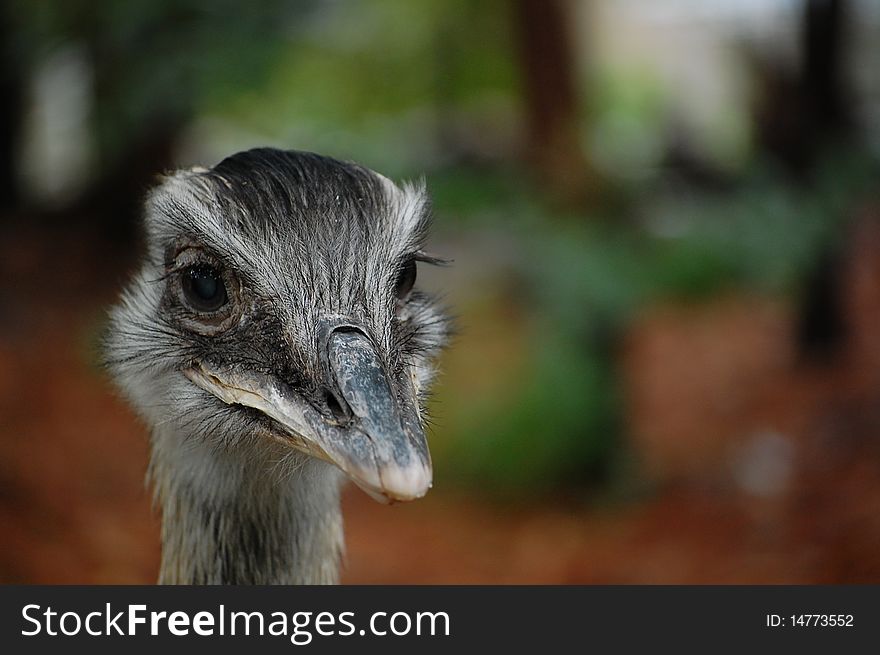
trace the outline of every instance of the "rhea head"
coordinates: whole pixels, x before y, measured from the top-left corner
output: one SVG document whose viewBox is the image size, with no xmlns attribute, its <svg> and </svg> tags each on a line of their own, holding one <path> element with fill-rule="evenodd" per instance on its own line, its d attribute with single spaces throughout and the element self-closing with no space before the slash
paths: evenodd
<svg viewBox="0 0 880 655">
<path fill-rule="evenodd" d="M 446 339 L 447 322 L 432 299 L 414 288 L 418 262 L 438 263 L 423 250 L 431 211 L 423 186 L 399 185 L 365 168 L 309 153 L 259 148 L 229 157 L 213 168 L 182 171 L 166 176 L 148 198 L 145 215 L 146 261 L 112 312 L 106 350 L 110 368 L 128 398 L 153 429 L 153 477 L 168 477 L 167 469 L 179 469 L 165 494 L 179 493 L 205 476 L 193 470 L 202 467 L 219 476 L 262 476 L 281 479 L 323 461 L 330 464 L 375 498 L 388 502 L 418 498 L 431 487 L 432 467 L 424 430 L 425 394 L 433 373 L 433 360 Z M 213 458 L 247 461 L 247 466 L 232 469 L 203 460 Z"/>
</svg>

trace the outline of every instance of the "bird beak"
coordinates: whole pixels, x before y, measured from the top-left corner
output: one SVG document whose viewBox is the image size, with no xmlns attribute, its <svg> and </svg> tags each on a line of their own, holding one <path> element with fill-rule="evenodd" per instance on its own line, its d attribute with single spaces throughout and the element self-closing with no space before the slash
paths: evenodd
<svg viewBox="0 0 880 655">
<path fill-rule="evenodd" d="M 356 328 L 331 331 L 325 342 L 327 371 L 344 407 L 344 418 L 329 417 L 316 409 L 290 387 L 273 376 L 237 371 L 213 371 L 200 362 L 184 372 L 189 379 L 227 404 L 238 404 L 256 409 L 277 422 L 283 429 L 282 440 L 299 450 L 335 464 L 354 482 L 375 499 L 386 503 L 412 500 L 423 496 L 431 486 L 432 468 L 426 438 L 419 420 L 412 383 L 407 380 L 405 398 L 398 398 L 370 339 Z"/>
</svg>

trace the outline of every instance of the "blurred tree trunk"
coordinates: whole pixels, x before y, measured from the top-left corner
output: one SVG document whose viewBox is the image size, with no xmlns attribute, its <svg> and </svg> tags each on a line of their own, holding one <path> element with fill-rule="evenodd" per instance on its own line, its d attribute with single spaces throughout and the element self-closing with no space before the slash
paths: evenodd
<svg viewBox="0 0 880 655">
<path fill-rule="evenodd" d="M 135 237 L 142 205 L 148 189 L 154 185 L 160 174 L 169 170 L 173 162 L 174 147 L 185 122 L 181 119 L 170 119 L 162 120 L 157 117 L 137 129 L 124 144 L 105 159 L 95 180 L 68 210 L 74 218 L 99 225 L 103 235 L 120 243 L 130 243 Z"/>
<path fill-rule="evenodd" d="M 571 27 L 569 4 L 564 0 L 514 0 L 514 17 L 522 77 L 526 122 L 526 155 L 539 180 L 556 198 L 569 205 L 581 204 L 595 197 L 597 180 L 581 148 L 579 134 L 580 108 L 574 52 L 570 31 Z"/>
<path fill-rule="evenodd" d="M 853 122 L 844 76 L 844 47 L 846 23 L 849 12 L 848 0 L 809 0 L 805 5 L 802 31 L 803 59 L 802 86 L 814 128 L 820 132 L 820 136 L 831 136 L 844 134 L 852 128 Z"/>
<path fill-rule="evenodd" d="M 809 175 L 815 162 L 829 144 L 855 141 L 856 124 L 844 73 L 845 38 L 848 20 L 852 7 L 848 0 L 808 0 L 804 8 L 801 37 L 802 43 L 802 66 L 799 80 L 800 120 L 799 147 L 789 152 L 801 155 L 801 159 L 789 156 L 788 164 L 801 181 L 809 181 Z M 844 273 L 848 244 L 830 238 L 815 263 L 802 300 L 798 328 L 799 345 L 805 357 L 815 360 L 827 359 L 838 354 L 850 335 L 844 309 Z"/>
<path fill-rule="evenodd" d="M 172 168 L 175 144 L 192 114 L 191 88 L 183 86 L 173 95 L 137 108 L 137 119 L 123 118 L 130 110 L 129 89 L 139 81 L 132 79 L 130 71 L 145 57 L 149 57 L 151 40 L 159 34 L 171 33 L 173 27 L 187 19 L 186 8 L 170 5 L 139 27 L 131 42 L 119 42 L 106 27 L 100 16 L 101 5 L 92 5 L 89 11 L 72 12 L 69 19 L 74 33 L 81 35 L 93 71 L 93 132 L 98 164 L 95 177 L 77 200 L 68 209 L 72 217 L 98 225 L 104 236 L 122 243 L 131 242 L 135 237 L 143 201 L 147 191 L 155 182 L 156 176 Z M 137 46 L 144 43 L 143 51 Z"/>
<path fill-rule="evenodd" d="M 0 105 L 0 210 L 7 211 L 17 208 L 21 199 L 17 176 L 17 158 L 20 134 L 22 129 L 26 79 L 22 58 L 17 51 L 15 41 L 15 30 L 8 4 L 0 2 L 0 97 L 2 101 Z"/>
<path fill-rule="evenodd" d="M 815 159 L 828 144 L 854 138 L 855 121 L 850 109 L 852 105 L 844 74 L 844 50 L 847 22 L 852 7 L 847 0 L 807 0 L 804 4 L 801 25 L 801 65 L 798 71 L 789 70 L 772 61 L 760 59 L 756 61 L 759 92 L 755 114 L 757 146 L 778 160 L 800 181 L 807 181 Z"/>
</svg>

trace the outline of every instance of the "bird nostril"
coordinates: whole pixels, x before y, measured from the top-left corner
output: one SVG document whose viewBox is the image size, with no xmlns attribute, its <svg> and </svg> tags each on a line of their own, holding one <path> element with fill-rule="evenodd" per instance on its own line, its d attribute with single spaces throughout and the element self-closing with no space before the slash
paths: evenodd
<svg viewBox="0 0 880 655">
<path fill-rule="evenodd" d="M 333 393 L 326 391 L 325 394 L 325 402 L 330 412 L 338 422 L 346 422 L 349 418 L 348 413 Z"/>
</svg>

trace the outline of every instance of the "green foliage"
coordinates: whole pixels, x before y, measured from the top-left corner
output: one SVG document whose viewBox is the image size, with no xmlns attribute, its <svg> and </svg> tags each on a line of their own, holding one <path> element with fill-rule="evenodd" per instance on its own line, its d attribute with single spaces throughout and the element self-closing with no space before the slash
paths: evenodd
<svg viewBox="0 0 880 655">
<path fill-rule="evenodd" d="M 203 105 L 201 111 L 272 141 L 363 161 L 392 175 L 410 175 L 443 150 L 443 129 L 449 113 L 478 110 L 489 101 L 512 102 L 515 80 L 506 3 L 501 0 L 475 3 L 464 0 L 428 0 L 416 3 L 405 0 L 378 0 L 368 3 L 343 3 L 324 5 L 308 20 L 303 20 L 279 54 L 268 79 L 256 93 L 240 93 L 225 104 Z"/>
<path fill-rule="evenodd" d="M 879 171 L 874 160 L 832 154 L 808 188 L 787 183 L 767 168 L 755 169 L 735 192 L 720 194 L 646 194 L 639 206 L 640 220 L 635 226 L 583 216 L 554 216 L 516 177 L 495 171 L 484 177 L 474 170 L 438 176 L 439 210 L 452 210 L 459 231 L 477 227 L 513 237 L 517 245 L 509 267 L 487 283 L 497 286 L 475 307 L 463 307 L 464 318 L 475 317 L 474 335 L 461 337 L 471 352 L 467 367 L 452 359 L 440 393 L 437 462 L 439 475 L 502 490 L 541 490 L 593 479 L 612 470 L 620 458 L 622 414 L 616 357 L 619 340 L 636 311 L 650 304 L 676 299 L 696 302 L 736 290 L 764 294 L 797 295 L 821 253 L 839 240 L 856 199 L 870 191 Z M 512 331 L 520 335 L 504 346 L 506 355 L 487 358 L 479 351 Z M 473 390 L 467 385 L 468 376 L 486 376 L 485 369 L 494 370 L 498 379 Z M 510 359 L 518 361 L 513 368 L 501 365 Z M 456 395 L 455 388 L 468 388 L 466 395 Z"/>
<path fill-rule="evenodd" d="M 649 169 L 656 166 L 665 145 L 666 129 L 663 119 L 666 110 L 662 88 L 657 80 L 646 74 L 634 74 L 616 70 L 605 70 L 595 76 L 588 99 L 590 120 L 583 122 L 585 140 L 593 157 L 599 165 L 618 174 Z"/>
<path fill-rule="evenodd" d="M 448 470 L 465 479 L 477 479 L 491 487 L 502 488 L 553 489 L 561 483 L 579 480 L 586 472 L 603 466 L 613 443 L 613 424 L 617 414 L 613 375 L 608 355 L 593 347 L 589 340 L 580 340 L 553 325 L 544 327 L 546 338 L 538 342 L 533 352 L 528 353 L 528 361 L 520 385 L 500 403 L 497 398 L 481 404 L 479 399 L 472 399 L 477 405 L 472 417 L 472 431 L 447 458 Z"/>
</svg>

